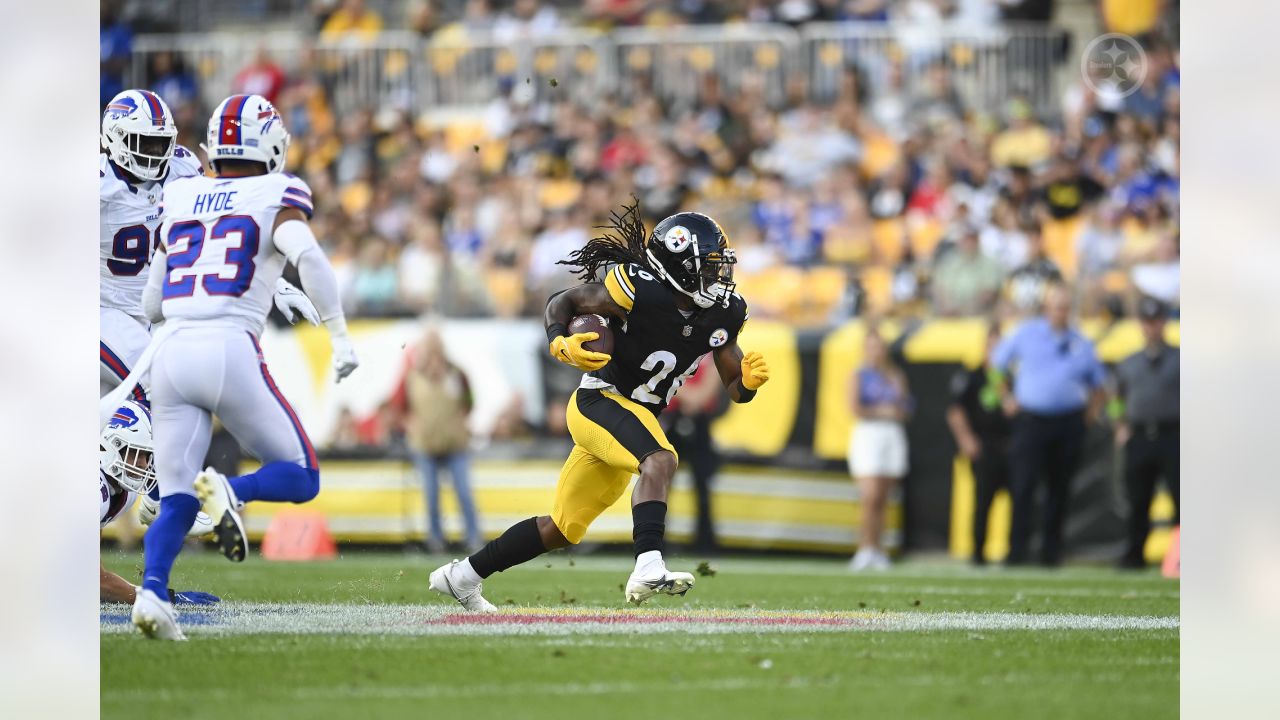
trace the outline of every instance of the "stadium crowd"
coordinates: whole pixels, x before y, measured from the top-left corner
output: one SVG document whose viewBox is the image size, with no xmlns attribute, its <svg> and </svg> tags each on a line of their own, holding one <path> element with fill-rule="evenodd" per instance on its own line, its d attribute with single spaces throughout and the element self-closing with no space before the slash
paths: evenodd
<svg viewBox="0 0 1280 720">
<path fill-rule="evenodd" d="M 1024 314 L 1034 308 L 1045 283 L 1062 277 L 1075 282 L 1078 309 L 1086 314 L 1127 315 L 1141 294 L 1178 305 L 1179 72 L 1176 47 L 1166 41 L 1167 16 L 1144 33 L 1149 70 L 1140 90 L 1124 98 L 1100 95 L 1079 83 L 1064 95 L 1057 112 L 1042 114 L 1014 90 L 1002 107 L 968 107 L 944 58 L 910 66 L 928 82 L 873 87 L 859 67 L 847 66 L 833 101 L 814 102 L 802 77 L 792 79 L 781 102 L 769 102 L 762 88 L 749 83 L 728 93 L 713 73 L 701 78 L 695 103 L 668 103 L 648 91 L 623 102 L 611 95 L 587 105 L 564 93 L 533 93 L 508 80 L 477 123 L 429 124 L 397 107 L 367 107 L 339 114 L 332 103 L 345 77 L 311 53 L 285 62 L 263 50 L 239 71 L 229 91 L 262 93 L 279 105 L 294 136 L 289 167 L 308 181 L 317 199 L 316 229 L 341 277 L 350 313 L 361 316 L 415 315 L 429 310 L 451 316 L 536 315 L 549 292 L 570 280 L 556 261 L 586 241 L 620 204 L 636 196 L 650 221 L 681 208 L 698 207 L 721 220 L 740 256 L 736 277 L 758 316 L 777 316 L 802 325 L 822 325 L 858 314 L 949 315 Z M 886 19 L 986 23 L 1043 15 L 1047 2 L 588 2 L 579 11 L 535 0 L 503 4 L 474 0 L 456 5 L 413 1 L 396 5 L 402 26 L 361 0 L 312 3 L 318 37 L 368 36 L 399 27 L 440 38 L 486 31 L 510 38 L 549 33 L 562 26 L 780 21 L 794 23 L 815 19 L 880 22 Z M 177 53 L 149 55 L 147 83 L 173 106 L 184 146 L 196 148 L 202 135 L 201 76 Z M 103 97 L 119 87 L 132 32 L 110 3 L 103 4 Z M 898 57 L 896 77 L 909 70 Z"/>
</svg>

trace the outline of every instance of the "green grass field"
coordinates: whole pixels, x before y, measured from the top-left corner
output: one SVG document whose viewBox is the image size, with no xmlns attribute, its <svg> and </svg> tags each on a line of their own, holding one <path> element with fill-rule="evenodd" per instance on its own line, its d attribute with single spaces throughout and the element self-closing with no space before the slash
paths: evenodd
<svg viewBox="0 0 1280 720">
<path fill-rule="evenodd" d="M 727 559 L 712 561 L 716 575 L 701 577 L 686 598 L 659 597 L 641 609 L 626 608 L 620 587 L 632 565 L 627 557 L 553 555 L 487 580 L 486 596 L 502 608 L 498 616 L 464 616 L 456 605 L 427 590 L 426 575 L 442 559 L 400 554 L 348 553 L 335 562 L 275 565 L 254 557 L 236 566 L 215 554 L 184 552 L 172 585 L 213 592 L 225 598 L 220 610 L 184 614 L 188 643 L 147 642 L 126 623 L 127 606 L 102 607 L 101 704 L 103 718 L 509 718 L 647 718 L 666 716 L 756 718 L 932 717 L 945 718 L 1166 718 L 1178 715 L 1179 588 L 1177 581 L 1098 568 L 1004 571 L 938 563 L 906 563 L 882 574 L 850 575 L 839 560 Z M 103 551 L 107 568 L 136 580 L 141 553 Z M 669 566 L 692 570 L 699 558 L 674 556 Z"/>
</svg>

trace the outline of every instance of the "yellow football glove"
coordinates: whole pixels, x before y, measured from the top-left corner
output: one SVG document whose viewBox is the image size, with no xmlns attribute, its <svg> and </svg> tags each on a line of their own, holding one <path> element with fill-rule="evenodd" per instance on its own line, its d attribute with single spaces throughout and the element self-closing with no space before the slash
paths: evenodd
<svg viewBox="0 0 1280 720">
<path fill-rule="evenodd" d="M 583 344 L 600 338 L 597 332 L 588 332 L 558 337 L 550 343 L 549 351 L 552 357 L 562 362 L 585 372 L 594 371 L 604 367 L 611 359 L 611 355 L 592 351 L 582 348 Z"/>
<path fill-rule="evenodd" d="M 758 352 L 753 351 L 746 353 L 741 362 L 741 385 L 748 390 L 755 391 L 769 380 L 769 368 L 763 356 Z"/>
</svg>

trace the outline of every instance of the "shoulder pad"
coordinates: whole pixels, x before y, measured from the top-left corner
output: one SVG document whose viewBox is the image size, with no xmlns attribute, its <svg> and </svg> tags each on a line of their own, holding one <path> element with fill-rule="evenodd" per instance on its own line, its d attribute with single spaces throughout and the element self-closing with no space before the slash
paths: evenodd
<svg viewBox="0 0 1280 720">
<path fill-rule="evenodd" d="M 204 174 L 204 169 L 198 157 L 186 147 L 177 144 L 174 149 L 173 156 L 170 160 L 168 178 L 172 180 Z"/>
</svg>

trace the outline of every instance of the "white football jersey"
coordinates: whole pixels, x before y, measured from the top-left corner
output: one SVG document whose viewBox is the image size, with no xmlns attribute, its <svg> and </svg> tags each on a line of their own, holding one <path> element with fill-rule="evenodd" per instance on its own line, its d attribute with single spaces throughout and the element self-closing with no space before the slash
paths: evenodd
<svg viewBox="0 0 1280 720">
<path fill-rule="evenodd" d="M 134 185 L 127 181 L 121 171 L 102 153 L 100 158 L 100 307 L 114 308 L 136 317 L 143 317 L 141 299 L 147 278 L 146 270 L 151 252 L 158 244 L 157 231 L 161 221 L 160 204 L 162 191 L 167 184 L 178 179 L 202 174 L 203 170 L 197 157 L 184 147 L 176 145 L 165 178 L 159 181 Z"/>
<path fill-rule="evenodd" d="M 298 208 L 310 219 L 313 210 L 309 186 L 302 180 L 285 172 L 241 177 L 198 176 L 181 180 L 166 186 L 160 235 L 167 253 L 167 267 L 162 296 L 162 314 L 168 319 L 232 321 L 255 335 L 260 334 L 272 305 L 272 296 L 287 259 L 273 244 L 273 231 L 277 214 L 284 208 Z"/>
<path fill-rule="evenodd" d="M 106 474 L 100 470 L 100 528 L 104 527 L 121 515 L 133 504 L 136 498 L 136 494 L 120 487 L 110 480 Z"/>
</svg>

